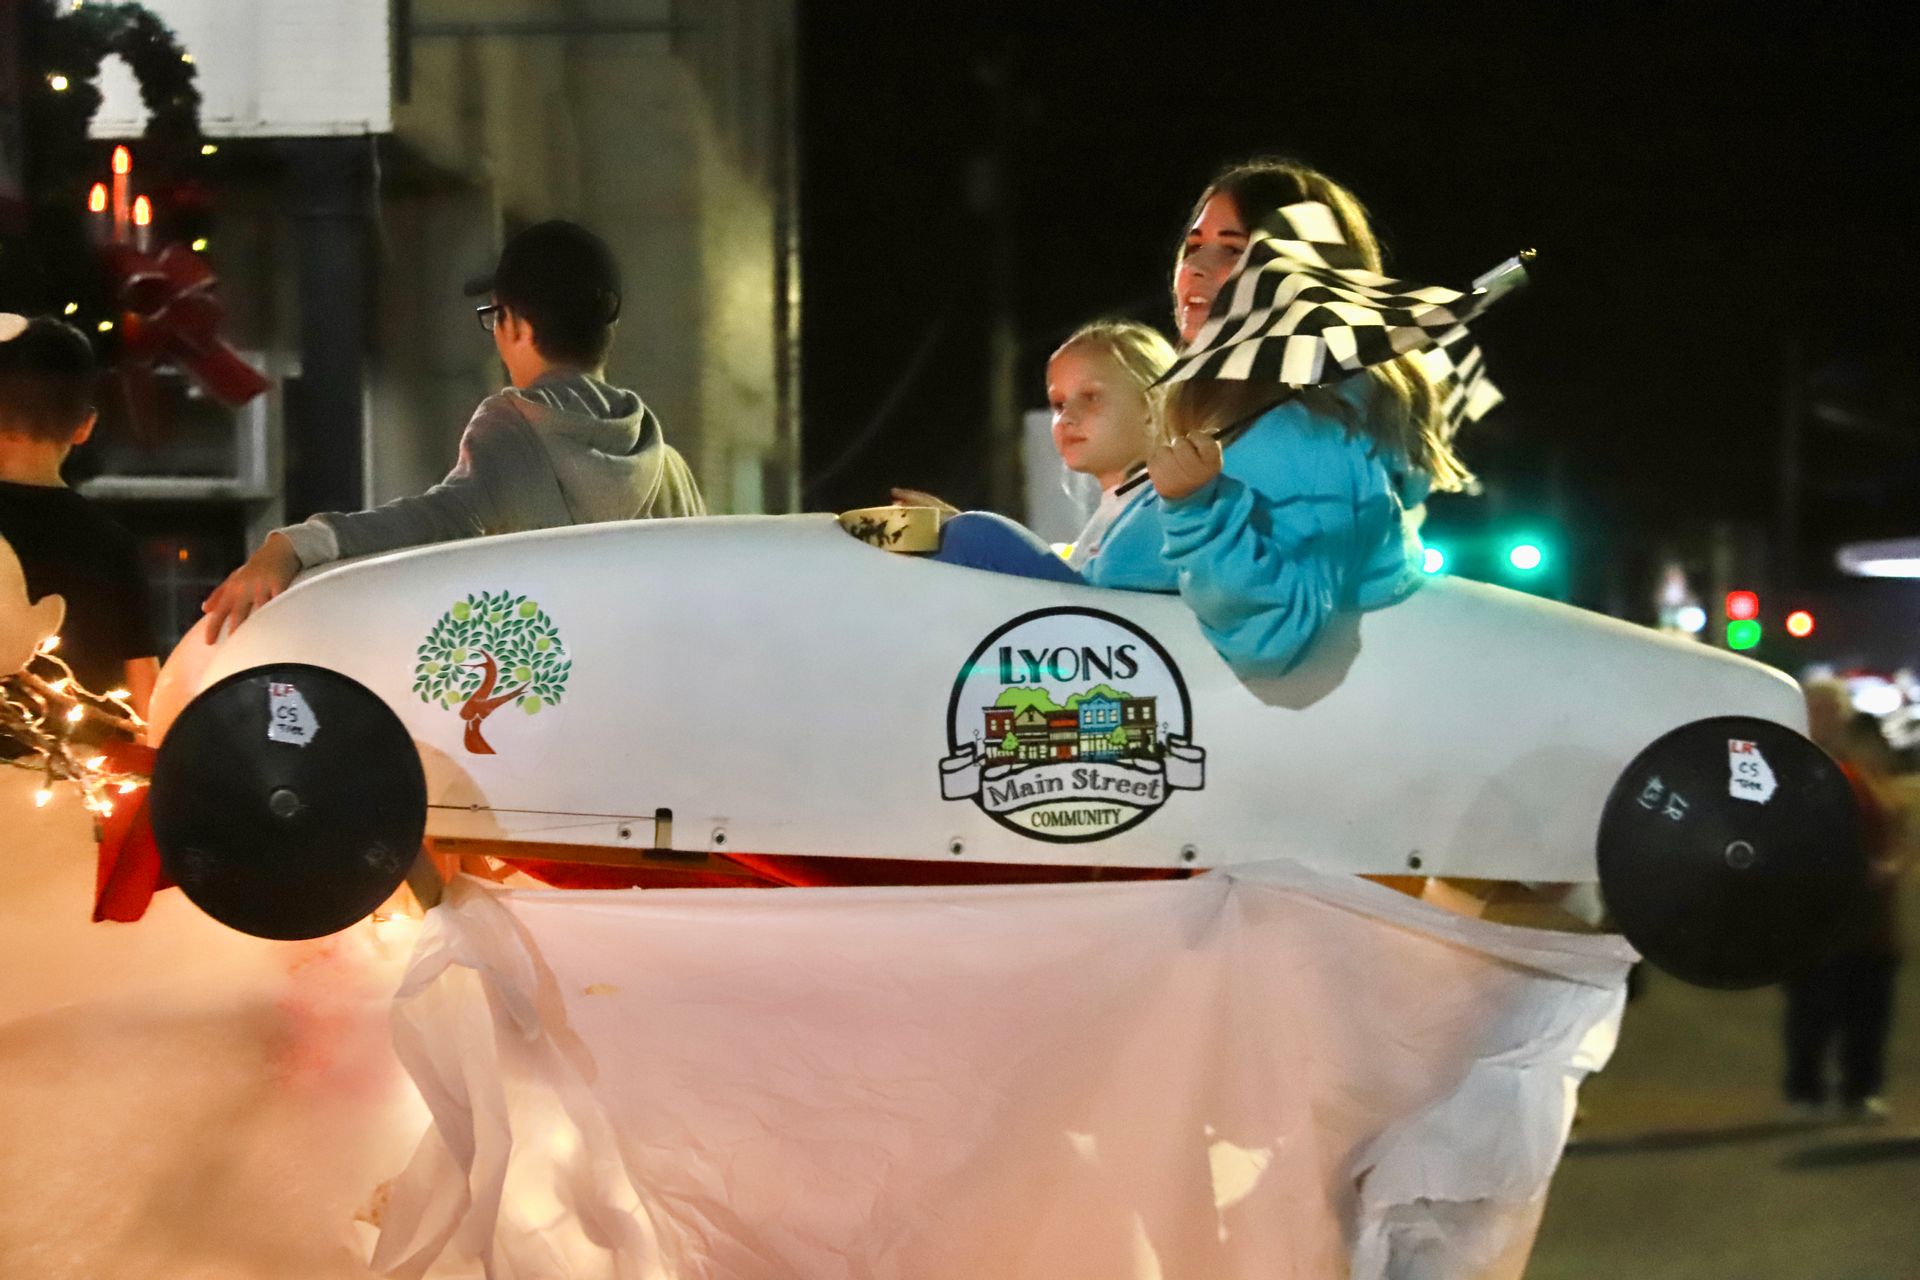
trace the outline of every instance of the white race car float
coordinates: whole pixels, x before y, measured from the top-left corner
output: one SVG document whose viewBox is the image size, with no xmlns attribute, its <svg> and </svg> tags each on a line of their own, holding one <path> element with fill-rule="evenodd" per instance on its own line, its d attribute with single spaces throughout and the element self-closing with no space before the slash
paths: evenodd
<svg viewBox="0 0 1920 1280">
<path fill-rule="evenodd" d="M 1227 668 L 1180 599 L 1011 577 L 876 549 L 828 515 L 654 520 L 502 536 L 383 554 L 306 577 L 215 646 L 196 628 L 170 658 L 154 700 L 153 824 L 167 870 L 210 915 L 264 937 L 309 937 L 346 927 L 381 903 L 407 875 L 424 835 L 461 847 L 604 864 L 696 866 L 737 854 L 1195 870 L 1280 857 L 1348 873 L 1601 885 L 1612 927 L 1678 976 L 1717 986 L 1769 982 L 1826 941 L 1864 877 L 1851 791 L 1833 761 L 1804 738 L 1804 706 L 1795 684 L 1763 665 L 1560 604 L 1444 575 L 1390 609 L 1335 617 L 1300 668 L 1282 679 L 1246 681 Z"/>
</svg>

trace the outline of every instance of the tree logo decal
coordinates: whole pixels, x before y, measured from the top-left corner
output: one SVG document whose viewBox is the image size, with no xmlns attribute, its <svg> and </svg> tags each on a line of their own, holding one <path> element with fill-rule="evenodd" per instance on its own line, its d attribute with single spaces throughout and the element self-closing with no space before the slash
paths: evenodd
<svg viewBox="0 0 1920 1280">
<path fill-rule="evenodd" d="M 1171 656 L 1151 636 L 1118 616 L 1089 608 L 1041 609 L 1006 622 L 981 641 L 961 665 L 947 705 L 947 754 L 939 764 L 943 799 L 971 801 L 1004 827 L 1028 837 L 1053 843 L 1102 840 L 1136 826 L 1165 804 L 1174 792 L 1204 788 L 1206 751 L 1193 743 L 1191 702 L 1183 679 Z"/>
<path fill-rule="evenodd" d="M 512 703 L 530 716 L 561 702 L 572 664 L 553 620 L 528 597 L 503 591 L 469 596 L 455 603 L 441 616 L 418 649 L 412 689 L 425 702 L 456 709 L 465 724 L 463 746 L 472 754 L 495 755 L 481 729 L 488 716 Z"/>
</svg>

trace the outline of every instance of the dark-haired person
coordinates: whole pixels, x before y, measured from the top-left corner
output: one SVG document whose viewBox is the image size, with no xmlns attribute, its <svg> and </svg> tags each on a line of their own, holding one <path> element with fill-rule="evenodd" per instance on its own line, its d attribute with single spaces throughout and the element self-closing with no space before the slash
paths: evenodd
<svg viewBox="0 0 1920 1280">
<path fill-rule="evenodd" d="M 144 715 L 157 673 L 157 646 L 148 611 L 146 583 L 134 538 L 65 484 L 60 471 L 70 451 L 89 437 L 95 425 L 94 393 L 96 366 L 90 343 L 78 330 L 58 319 L 0 314 L 0 533 L 22 564 L 30 600 L 57 593 L 66 603 L 59 653 L 83 685 L 99 694 L 124 686 L 135 709 Z"/>
<path fill-rule="evenodd" d="M 512 385 L 482 400 L 464 431 L 455 468 L 432 489 L 360 513 L 321 513 L 275 533 L 203 603 L 210 642 L 283 590 L 300 570 L 339 559 L 452 539 L 613 520 L 704 514 L 704 505 L 686 461 L 665 441 L 659 423 L 637 394 L 604 381 L 604 367 L 622 304 L 619 268 L 605 242 L 578 224 L 557 220 L 532 226 L 508 240 L 494 273 L 469 291 L 491 295 L 476 315 L 491 335 Z"/>
</svg>

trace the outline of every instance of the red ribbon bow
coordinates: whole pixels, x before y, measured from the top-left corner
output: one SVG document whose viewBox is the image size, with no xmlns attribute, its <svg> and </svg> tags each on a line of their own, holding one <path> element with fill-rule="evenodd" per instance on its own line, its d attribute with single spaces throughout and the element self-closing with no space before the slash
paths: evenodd
<svg viewBox="0 0 1920 1280">
<path fill-rule="evenodd" d="M 220 336 L 223 311 L 213 294 L 216 276 L 202 258 L 180 244 L 170 245 L 155 256 L 125 245 L 105 246 L 106 266 L 118 285 L 122 314 L 124 373 L 137 424 L 151 421 L 152 397 L 150 370 L 156 364 L 168 364 L 189 376 L 210 396 L 231 407 L 238 407 L 269 389 L 270 381 L 246 363 Z"/>
</svg>

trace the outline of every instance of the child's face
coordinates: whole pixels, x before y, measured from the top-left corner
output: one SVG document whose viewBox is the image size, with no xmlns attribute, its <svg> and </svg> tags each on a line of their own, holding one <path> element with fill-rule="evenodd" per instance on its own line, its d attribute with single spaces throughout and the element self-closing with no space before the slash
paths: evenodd
<svg viewBox="0 0 1920 1280">
<path fill-rule="evenodd" d="M 1206 201 L 1195 224 L 1188 229 L 1174 279 L 1175 322 L 1183 342 L 1190 343 L 1204 325 L 1219 288 L 1246 250 L 1249 233 L 1230 197 L 1218 192 Z"/>
<path fill-rule="evenodd" d="M 1107 489 L 1119 481 L 1131 466 L 1145 458 L 1151 446 L 1147 394 L 1108 351 L 1099 346 L 1079 345 L 1057 353 L 1048 365 L 1048 395 L 1052 413 L 1052 439 L 1068 469 L 1096 476 Z"/>
</svg>

